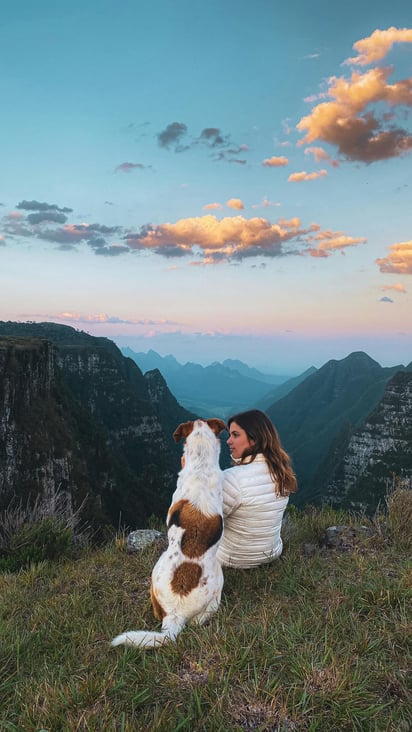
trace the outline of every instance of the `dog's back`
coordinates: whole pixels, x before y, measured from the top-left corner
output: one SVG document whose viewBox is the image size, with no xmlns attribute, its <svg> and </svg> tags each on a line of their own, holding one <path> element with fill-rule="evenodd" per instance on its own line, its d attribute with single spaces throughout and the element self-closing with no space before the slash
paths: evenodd
<svg viewBox="0 0 412 732">
<path fill-rule="evenodd" d="M 176 501 L 186 499 L 207 517 L 222 512 L 222 472 L 219 466 L 220 443 L 208 423 L 202 420 L 196 420 L 193 424 L 193 429 L 186 438 L 184 449 L 184 466 L 178 475 L 177 486 L 172 498 L 172 504 L 168 514 L 168 518 Z M 175 439 L 181 439 L 178 433 Z"/>
</svg>

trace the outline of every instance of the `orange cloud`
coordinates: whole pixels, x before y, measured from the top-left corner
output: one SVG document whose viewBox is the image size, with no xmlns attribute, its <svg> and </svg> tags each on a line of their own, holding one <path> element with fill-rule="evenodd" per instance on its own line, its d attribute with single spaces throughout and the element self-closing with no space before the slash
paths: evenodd
<svg viewBox="0 0 412 732">
<path fill-rule="evenodd" d="M 305 171 L 303 171 L 291 174 L 288 179 L 289 182 L 298 182 L 314 180 L 322 177 L 327 176 L 327 171 L 323 169 L 319 171 L 311 173 L 310 174 Z"/>
<path fill-rule="evenodd" d="M 300 225 L 300 220 L 298 217 L 294 217 L 290 219 L 286 219 L 282 218 L 278 221 L 279 225 L 287 229 L 292 229 L 296 230 Z"/>
<path fill-rule="evenodd" d="M 203 209 L 206 210 L 222 209 L 222 205 L 219 203 L 211 203 L 203 206 Z"/>
<path fill-rule="evenodd" d="M 289 162 L 288 158 L 284 156 L 280 156 L 278 157 L 273 156 L 273 157 L 263 160 L 262 165 L 262 166 L 269 167 L 278 167 L 287 166 Z"/>
<path fill-rule="evenodd" d="M 356 246 L 367 242 L 366 238 L 362 237 L 355 238 L 345 235 L 341 232 L 335 232 L 328 230 L 323 231 L 319 231 L 314 237 L 309 237 L 315 242 L 317 242 L 316 247 L 311 246 L 307 251 L 312 257 L 328 257 L 334 251 L 338 250 L 342 251 L 349 247 Z"/>
<path fill-rule="evenodd" d="M 363 66 L 372 64 L 383 59 L 390 51 L 394 43 L 400 42 L 405 43 L 412 43 L 412 29 L 408 28 L 399 29 L 394 27 L 391 27 L 385 30 L 375 30 L 370 36 L 356 42 L 353 47 L 359 54 L 355 57 L 347 59 L 344 63 L 347 65 L 358 65 Z"/>
<path fill-rule="evenodd" d="M 201 250 L 204 257 L 212 256 L 213 260 L 226 259 L 234 256 L 238 258 L 255 254 L 275 255 L 281 253 L 282 243 L 286 242 L 299 234 L 305 233 L 299 226 L 292 230 L 286 228 L 262 218 L 245 219 L 241 216 L 227 217 L 220 220 L 210 214 L 202 217 L 182 219 L 173 224 L 166 223 L 152 228 L 136 236 L 130 235 L 127 242 L 132 249 L 151 249 L 167 256 L 176 256 L 195 253 L 197 248 Z"/>
<path fill-rule="evenodd" d="M 408 274 L 412 274 L 412 240 L 393 244 L 390 248 L 390 252 L 388 256 L 384 258 L 380 258 L 376 260 L 381 272 L 386 273 Z"/>
<path fill-rule="evenodd" d="M 362 237 L 358 238 L 348 237 L 342 234 L 323 241 L 318 245 L 318 249 L 322 251 L 330 251 L 340 249 L 338 250 L 344 249 L 351 246 L 355 246 L 361 243 L 365 243 L 367 239 Z"/>
<path fill-rule="evenodd" d="M 244 209 L 244 205 L 241 199 L 236 198 L 232 198 L 227 201 L 226 205 L 231 208 L 237 210 L 242 210 Z"/>
<path fill-rule="evenodd" d="M 307 250 L 311 257 L 318 258 L 326 258 L 330 255 L 327 252 L 319 249 L 309 249 Z"/>
<path fill-rule="evenodd" d="M 296 128 L 305 135 L 298 145 L 309 144 L 319 140 L 334 145 L 344 157 L 350 160 L 358 160 L 369 163 L 375 161 L 399 156 L 409 152 L 412 147 L 412 135 L 394 122 L 396 107 L 412 106 L 412 77 L 393 83 L 388 83 L 388 78 L 393 72 L 393 68 L 374 68 L 364 73 L 354 71 L 349 79 L 332 77 L 328 81 L 329 86 L 328 95 L 333 101 L 320 103 L 312 109 L 311 113 L 301 119 Z"/>
<path fill-rule="evenodd" d="M 321 147 L 310 147 L 305 149 L 304 154 L 308 155 L 312 154 L 316 162 L 320 162 L 323 160 L 327 162 L 334 167 L 338 167 L 339 165 L 338 161 L 332 159 L 330 155 Z"/>
<path fill-rule="evenodd" d="M 148 249 L 166 257 L 181 257 L 189 254 L 196 258 L 192 265 L 214 264 L 225 261 L 238 261 L 248 257 L 260 256 L 271 257 L 298 254 L 297 246 L 310 246 L 303 251 L 311 253 L 309 249 L 315 249 L 313 241 L 321 241 L 317 249 L 343 249 L 366 240 L 348 237 L 339 232 L 321 232 L 318 224 L 311 224 L 309 228 L 302 228 L 300 218 L 281 219 L 276 223 L 272 223 L 266 219 L 258 217 L 247 219 L 240 215 L 220 219 L 210 214 L 201 217 L 182 219 L 173 224 L 168 223 L 146 228 L 137 234 L 130 233 L 126 239 L 130 248 L 136 250 Z"/>
<path fill-rule="evenodd" d="M 399 283 L 396 283 L 398 284 L 382 286 L 381 289 L 383 291 L 390 291 L 392 290 L 401 293 L 406 294 L 406 290 L 403 284 Z"/>
</svg>

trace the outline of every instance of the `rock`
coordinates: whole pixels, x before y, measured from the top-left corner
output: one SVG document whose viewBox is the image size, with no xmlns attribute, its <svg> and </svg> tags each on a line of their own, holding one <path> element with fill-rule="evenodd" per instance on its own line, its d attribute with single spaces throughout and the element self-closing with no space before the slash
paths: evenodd
<svg viewBox="0 0 412 732">
<path fill-rule="evenodd" d="M 150 529 L 145 529 L 141 530 L 136 530 L 132 532 L 127 536 L 127 540 L 126 547 L 128 553 L 138 552 L 147 546 L 160 539 L 164 537 L 163 533 L 159 531 Z"/>
<path fill-rule="evenodd" d="M 320 546 L 330 549 L 349 550 L 357 546 L 359 542 L 373 535 L 372 530 L 366 526 L 353 527 L 345 525 L 327 527 L 323 535 L 320 539 Z"/>
</svg>

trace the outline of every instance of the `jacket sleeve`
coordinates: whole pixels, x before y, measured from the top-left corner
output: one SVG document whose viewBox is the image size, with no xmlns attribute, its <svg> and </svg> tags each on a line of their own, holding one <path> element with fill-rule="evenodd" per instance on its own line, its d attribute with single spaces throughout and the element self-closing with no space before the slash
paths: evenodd
<svg viewBox="0 0 412 732">
<path fill-rule="evenodd" d="M 224 471 L 223 486 L 223 517 L 228 516 L 235 511 L 241 502 L 241 496 L 239 487 L 234 474 L 230 469 Z"/>
</svg>

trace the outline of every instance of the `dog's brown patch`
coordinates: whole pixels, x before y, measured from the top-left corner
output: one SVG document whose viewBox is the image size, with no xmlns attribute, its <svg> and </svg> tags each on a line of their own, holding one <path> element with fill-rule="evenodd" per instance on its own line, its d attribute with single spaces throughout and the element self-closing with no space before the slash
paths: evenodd
<svg viewBox="0 0 412 732">
<path fill-rule="evenodd" d="M 186 439 L 193 429 L 194 421 L 189 421 L 180 424 L 176 429 L 173 434 L 175 442 L 179 442 L 182 438 Z"/>
<path fill-rule="evenodd" d="M 184 529 L 184 533 L 181 542 L 181 550 L 188 558 L 197 558 L 201 556 L 220 539 L 223 529 L 223 522 L 222 517 L 218 514 L 208 517 L 202 513 L 186 499 L 182 499 L 172 505 L 169 511 L 167 526 L 175 525 Z"/>
<path fill-rule="evenodd" d="M 153 585 L 151 583 L 150 590 L 150 597 L 155 618 L 162 621 L 166 614 L 163 608 L 157 599 L 153 589 Z"/>
<path fill-rule="evenodd" d="M 181 596 L 186 596 L 194 589 L 198 586 L 202 572 L 202 568 L 197 563 L 189 562 L 184 562 L 176 568 L 171 583 L 172 591 Z"/>
<path fill-rule="evenodd" d="M 211 418 L 206 420 L 207 423 L 212 430 L 215 434 L 217 437 L 222 431 L 227 430 L 227 428 L 226 424 L 223 420 L 216 418 Z"/>
</svg>

